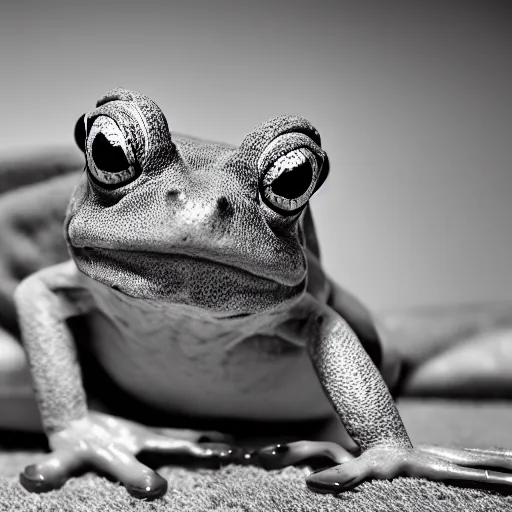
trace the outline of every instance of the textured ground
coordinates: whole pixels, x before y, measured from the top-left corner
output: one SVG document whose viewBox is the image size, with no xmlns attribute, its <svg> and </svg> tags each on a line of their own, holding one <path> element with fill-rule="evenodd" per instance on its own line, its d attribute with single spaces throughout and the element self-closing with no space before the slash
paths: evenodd
<svg viewBox="0 0 512 512">
<path fill-rule="evenodd" d="M 163 468 L 159 471 L 170 480 L 169 491 L 163 499 L 147 503 L 131 498 L 121 486 L 91 474 L 70 480 L 61 490 L 41 495 L 27 493 L 17 482 L 17 474 L 24 465 L 35 460 L 38 454 L 21 451 L 9 452 L 8 447 L 0 453 L 0 511 L 12 510 L 61 512 L 66 511 L 109 512 L 159 510 L 169 512 L 234 511 L 321 511 L 371 512 L 398 511 L 423 512 L 446 511 L 512 511 L 512 497 L 493 492 L 471 489 L 465 489 L 419 480 L 400 478 L 390 482 L 375 481 L 365 483 L 354 491 L 345 493 L 337 497 L 312 493 L 304 486 L 305 468 L 291 468 L 270 472 L 254 467 L 229 466 L 220 470 L 192 470 L 174 467 Z M 511 446 L 512 404 L 504 402 L 479 402 L 406 400 L 400 406 L 403 417 L 414 443 L 455 444 L 472 447 Z"/>
</svg>

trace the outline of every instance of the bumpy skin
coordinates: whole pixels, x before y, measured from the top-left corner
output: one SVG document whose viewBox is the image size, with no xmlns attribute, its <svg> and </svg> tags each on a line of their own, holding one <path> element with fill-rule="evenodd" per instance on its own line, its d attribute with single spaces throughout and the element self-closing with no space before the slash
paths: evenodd
<svg viewBox="0 0 512 512">
<path fill-rule="evenodd" d="M 413 448 L 378 365 L 391 386 L 398 379 L 398 365 L 390 364 L 383 356 L 375 323 L 359 302 L 330 282 L 321 269 L 308 199 L 326 178 L 329 163 L 315 128 L 302 117 L 284 116 L 269 120 L 250 133 L 238 148 L 172 136 L 163 113 L 147 96 L 120 89 L 110 92 L 77 123 L 76 138 L 87 159 L 71 201 L 65 223 L 65 235 L 72 260 L 33 274 L 17 288 L 15 299 L 43 425 L 53 451 L 46 461 L 23 472 L 22 483 L 28 488 L 42 491 L 60 486 L 75 470 L 91 465 L 116 477 L 135 495 L 152 499 L 166 491 L 166 482 L 134 457 L 144 448 L 169 453 L 186 453 L 201 458 L 221 455 L 227 448 L 212 449 L 199 444 L 200 433 L 184 435 L 177 430 L 167 437 L 130 421 L 90 411 L 82 378 L 78 346 L 66 320 L 80 316 L 86 317 L 87 350 L 114 383 L 131 397 L 163 413 L 264 421 L 324 419 L 336 413 L 362 454 L 356 458 L 341 446 L 330 443 L 293 443 L 286 447 L 262 449 L 257 456 L 271 467 L 296 462 L 315 454 L 327 454 L 340 466 L 308 477 L 312 489 L 335 492 L 353 486 L 365 478 L 391 478 L 399 474 L 510 484 L 504 475 L 459 467 L 446 459 L 469 465 L 488 461 L 462 451 L 429 453 Z M 500 454 L 500 466 L 511 467 L 508 455 Z"/>
</svg>

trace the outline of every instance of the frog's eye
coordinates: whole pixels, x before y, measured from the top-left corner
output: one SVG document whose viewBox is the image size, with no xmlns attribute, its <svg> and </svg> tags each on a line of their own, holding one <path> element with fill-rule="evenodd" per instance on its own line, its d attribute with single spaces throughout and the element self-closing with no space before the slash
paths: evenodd
<svg viewBox="0 0 512 512">
<path fill-rule="evenodd" d="M 92 179 L 104 188 L 117 188 L 135 179 L 140 173 L 140 167 L 137 163 L 132 146 L 114 120 L 106 116 L 99 116 L 94 120 L 86 140 L 85 149 L 88 170 Z"/>
<path fill-rule="evenodd" d="M 315 189 L 319 175 L 320 166 L 316 156 L 309 149 L 302 147 L 291 151 L 280 157 L 269 167 L 263 178 L 261 193 L 264 201 L 273 209 L 289 215 L 297 213 L 308 201 Z"/>
</svg>

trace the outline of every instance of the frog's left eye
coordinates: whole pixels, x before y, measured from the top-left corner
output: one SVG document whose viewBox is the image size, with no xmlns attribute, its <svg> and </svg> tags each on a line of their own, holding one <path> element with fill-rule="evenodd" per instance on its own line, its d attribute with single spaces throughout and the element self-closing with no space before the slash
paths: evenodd
<svg viewBox="0 0 512 512">
<path fill-rule="evenodd" d="M 292 150 L 278 158 L 268 169 L 263 178 L 261 193 L 264 201 L 273 209 L 288 215 L 297 213 L 308 201 L 315 189 L 319 175 L 320 169 L 319 161 L 312 151 L 303 147 Z"/>
<path fill-rule="evenodd" d="M 131 145 L 117 124 L 112 118 L 105 116 L 99 116 L 94 120 L 86 140 L 85 149 L 88 170 L 93 180 L 103 187 L 113 189 L 132 181 L 140 174 L 140 167 L 137 162 Z"/>
</svg>

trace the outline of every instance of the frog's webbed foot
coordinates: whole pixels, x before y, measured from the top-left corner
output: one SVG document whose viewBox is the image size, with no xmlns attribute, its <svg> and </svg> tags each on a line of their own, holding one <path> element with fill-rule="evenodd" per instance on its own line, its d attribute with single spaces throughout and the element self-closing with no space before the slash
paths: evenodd
<svg viewBox="0 0 512 512">
<path fill-rule="evenodd" d="M 512 474 L 483 468 L 499 468 L 512 470 L 512 451 L 451 448 L 428 446 L 421 446 L 417 448 L 407 448 L 396 446 L 373 447 L 368 449 L 356 457 L 334 443 L 310 441 L 303 441 L 261 449 L 258 455 L 265 466 L 275 468 L 298 463 L 316 456 L 327 456 L 337 465 L 310 474 L 307 479 L 307 486 L 316 492 L 331 493 L 338 493 L 355 487 L 364 480 L 375 479 L 390 479 L 400 476 L 419 477 L 463 486 L 493 489 L 503 492 L 512 492 Z"/>
<path fill-rule="evenodd" d="M 104 474 L 123 484 L 131 495 L 149 500 L 162 496 L 167 491 L 167 481 L 155 471 L 140 462 L 136 457 L 140 452 L 149 452 L 169 455 L 186 456 L 204 460 L 223 458 L 230 454 L 230 446 L 221 442 L 229 442 L 230 438 L 219 433 L 172 429 L 154 429 L 129 421 L 101 413 L 89 413 L 86 418 L 74 422 L 66 429 L 50 436 L 50 442 L 53 452 L 47 455 L 41 462 L 27 467 L 20 475 L 20 482 L 27 490 L 35 492 L 44 492 L 59 488 L 72 476 L 92 469 Z M 202 441 L 213 441 L 217 444 L 201 444 Z"/>
</svg>

